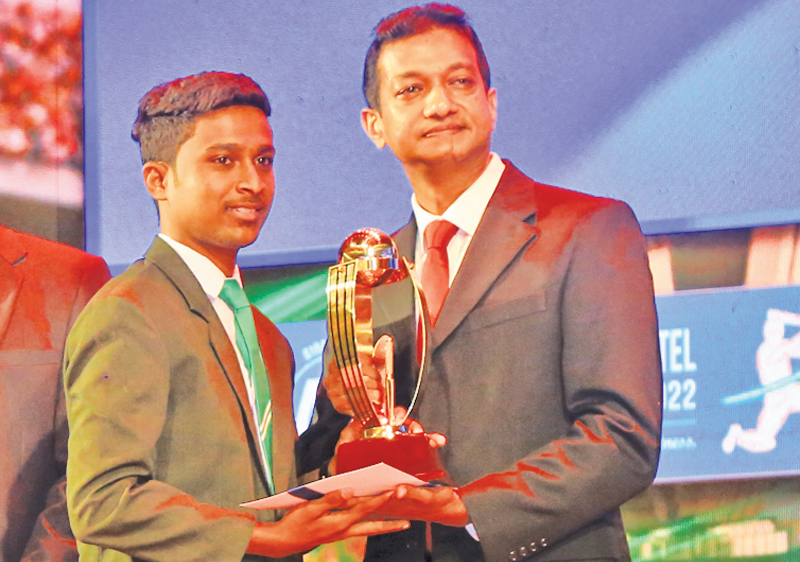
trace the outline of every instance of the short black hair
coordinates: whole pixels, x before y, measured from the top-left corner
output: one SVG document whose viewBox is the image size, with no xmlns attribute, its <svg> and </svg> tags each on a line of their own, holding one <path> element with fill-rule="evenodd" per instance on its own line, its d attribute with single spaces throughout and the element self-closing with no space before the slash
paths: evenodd
<svg viewBox="0 0 800 562">
<path fill-rule="evenodd" d="M 363 77 L 363 91 L 367 106 L 380 111 L 379 88 L 379 81 L 377 73 L 377 64 L 383 44 L 423 33 L 433 28 L 444 28 L 453 30 L 470 40 L 475 50 L 481 75 L 486 89 L 490 89 L 490 69 L 482 45 L 476 33 L 469 23 L 466 13 L 461 9 L 455 6 L 437 3 L 430 3 L 425 5 L 410 7 L 385 17 L 374 29 L 375 38 L 369 48 L 366 56 Z"/>
<path fill-rule="evenodd" d="M 261 110 L 268 118 L 271 113 L 270 103 L 266 95 L 257 83 L 245 75 L 214 71 L 209 71 L 181 78 L 158 85 L 145 94 L 139 102 L 138 113 L 132 129 L 132 137 L 140 146 L 142 162 L 156 161 L 174 165 L 180 146 L 194 134 L 194 123 L 197 118 L 216 110 L 233 106 L 251 106 Z"/>
</svg>

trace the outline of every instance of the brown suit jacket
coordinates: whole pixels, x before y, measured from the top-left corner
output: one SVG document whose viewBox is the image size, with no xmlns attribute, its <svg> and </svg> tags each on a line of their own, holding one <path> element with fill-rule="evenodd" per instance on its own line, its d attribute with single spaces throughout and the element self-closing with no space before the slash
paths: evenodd
<svg viewBox="0 0 800 562">
<path fill-rule="evenodd" d="M 40 560 L 59 561 L 77 560 L 77 549 L 68 522 L 64 490 L 64 477 L 66 461 L 67 427 L 61 380 L 61 359 L 68 330 L 89 298 L 111 277 L 102 259 L 67 246 L 11 230 L 0 225 L 0 561 Z"/>
<path fill-rule="evenodd" d="M 157 238 L 145 257 L 104 287 L 84 310 L 69 335 L 65 357 L 65 384 L 70 433 L 67 478 L 70 517 L 83 560 L 144 560 L 177 562 L 195 560 L 242 561 L 256 518 L 269 522 L 277 516 L 273 511 L 250 512 L 239 507 L 239 503 L 269 494 L 254 438 L 256 432 L 243 379 L 233 347 L 206 294 L 181 258 L 162 240 Z M 278 491 L 285 491 L 295 483 L 293 446 L 296 436 L 292 412 L 293 359 L 288 343 L 269 320 L 254 309 L 257 329 L 271 385 L 274 431 L 274 480 Z"/>
<path fill-rule="evenodd" d="M 431 366 L 414 416 L 430 431 L 444 432 L 449 442 L 440 452 L 447 471 L 458 487 L 481 542 L 476 542 L 463 529 L 432 525 L 433 560 L 629 560 L 629 556 L 618 506 L 650 484 L 655 473 L 659 450 L 662 388 L 654 298 L 643 237 L 627 205 L 533 182 L 506 160 L 506 169 L 482 218 L 433 328 Z M 368 560 L 423 561 L 425 543 L 424 526 L 417 525 L 408 531 L 369 539 Z M 413 356 L 413 317 L 390 322 L 384 329 L 407 346 L 395 355 Z M 394 236 L 402 255 L 413 258 L 417 227 L 413 220 Z M 412 381 L 405 366 L 397 371 L 398 396 L 409 395 Z M 322 397 L 320 426 L 332 419 Z M 376 325 L 392 315 L 375 307 Z M 305 443 L 301 451 L 315 450 L 319 445 Z"/>
</svg>

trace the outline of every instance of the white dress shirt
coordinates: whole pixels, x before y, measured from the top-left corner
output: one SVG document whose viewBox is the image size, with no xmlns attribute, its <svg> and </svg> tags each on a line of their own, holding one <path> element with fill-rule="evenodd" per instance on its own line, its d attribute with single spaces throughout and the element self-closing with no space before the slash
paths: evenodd
<svg viewBox="0 0 800 562">
<path fill-rule="evenodd" d="M 446 220 L 459 228 L 448 245 L 449 283 L 451 285 L 479 223 L 505 169 L 505 165 L 497 154 L 492 153 L 490 161 L 483 173 L 449 206 L 441 216 L 433 215 L 420 206 L 415 195 L 412 195 L 412 207 L 418 230 L 415 254 L 415 262 L 420 268 L 425 256 L 424 231 L 428 224 L 436 220 Z M 415 279 L 419 280 L 420 272 L 415 269 Z"/>
</svg>

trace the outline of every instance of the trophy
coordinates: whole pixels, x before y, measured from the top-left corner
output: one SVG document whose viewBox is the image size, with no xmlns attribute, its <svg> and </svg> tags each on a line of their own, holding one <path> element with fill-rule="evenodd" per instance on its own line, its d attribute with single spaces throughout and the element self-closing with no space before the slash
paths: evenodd
<svg viewBox="0 0 800 562">
<path fill-rule="evenodd" d="M 410 273 L 412 266 L 405 258 L 398 259 L 398 251 L 391 237 L 377 229 L 361 229 L 352 234 L 342 243 L 337 264 L 329 268 L 327 291 L 328 337 L 338 369 L 355 417 L 365 429 L 360 439 L 340 445 L 337 455 L 337 472 L 346 472 L 383 462 L 426 481 L 443 476 L 435 450 L 430 447 L 425 433 L 408 433 L 405 423 L 419 395 L 426 361 L 429 319 L 423 295 Z M 373 288 L 407 279 L 412 282 L 416 309 L 420 317 L 417 327 L 418 354 L 420 358 L 416 387 L 406 414 L 402 419 L 395 419 L 394 342 L 390 336 L 383 335 L 377 342 L 373 342 Z M 362 357 L 373 357 L 376 350 L 386 360 L 377 366 L 383 388 L 382 404 L 374 404 L 368 398 L 364 383 Z"/>
</svg>

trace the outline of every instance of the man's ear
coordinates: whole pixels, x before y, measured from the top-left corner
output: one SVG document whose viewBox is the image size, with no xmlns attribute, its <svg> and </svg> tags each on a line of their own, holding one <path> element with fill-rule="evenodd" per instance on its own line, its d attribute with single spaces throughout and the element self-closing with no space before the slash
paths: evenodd
<svg viewBox="0 0 800 562">
<path fill-rule="evenodd" d="M 156 202 L 166 200 L 166 192 L 168 177 L 171 171 L 168 165 L 162 162 L 148 161 L 143 166 L 142 170 L 144 182 L 147 189 L 150 194 Z"/>
<path fill-rule="evenodd" d="M 372 108 L 362 109 L 361 116 L 362 126 L 366 133 L 379 149 L 382 149 L 387 144 L 384 133 L 381 115 L 378 111 Z"/>
</svg>

